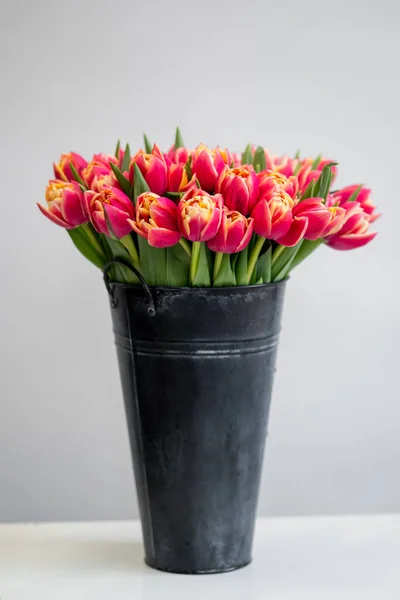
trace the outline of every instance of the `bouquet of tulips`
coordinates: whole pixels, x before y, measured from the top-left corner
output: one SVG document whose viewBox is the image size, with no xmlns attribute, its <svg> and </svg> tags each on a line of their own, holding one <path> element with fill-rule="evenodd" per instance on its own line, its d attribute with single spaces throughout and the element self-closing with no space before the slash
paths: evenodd
<svg viewBox="0 0 400 600">
<path fill-rule="evenodd" d="M 145 150 L 140 150 L 132 156 L 128 145 L 123 149 L 118 142 L 114 155 L 96 154 L 89 163 L 76 153 L 63 154 L 54 168 L 55 179 L 50 180 L 46 190 L 47 207 L 38 205 L 44 216 L 67 230 L 74 244 L 84 256 L 101 269 L 113 258 L 119 261 L 110 271 L 111 280 L 124 283 L 138 283 L 135 269 L 141 273 L 149 285 L 168 286 L 230 286 L 267 283 L 281 280 L 322 243 L 342 251 L 366 245 L 377 234 L 370 231 L 370 224 L 378 217 L 370 197 L 370 190 L 360 185 L 352 185 L 335 191 L 331 188 L 337 172 L 337 164 L 320 156 L 315 159 L 272 155 L 266 149 L 249 145 L 241 155 L 218 147 L 211 149 L 202 144 L 191 150 L 184 145 L 178 128 L 174 144 L 165 154 L 144 135 Z"/>
</svg>

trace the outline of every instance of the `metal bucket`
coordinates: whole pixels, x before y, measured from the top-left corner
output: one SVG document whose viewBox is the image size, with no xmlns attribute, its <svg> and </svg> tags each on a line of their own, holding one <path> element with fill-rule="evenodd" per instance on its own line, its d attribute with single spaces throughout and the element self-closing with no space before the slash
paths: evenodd
<svg viewBox="0 0 400 600">
<path fill-rule="evenodd" d="M 219 573 L 243 567 L 251 561 L 252 544 L 283 301 L 285 282 L 232 288 L 152 288 L 130 285 L 109 283 L 105 276 L 111 299 L 111 308 L 144 540 L 146 564 L 157 569 L 178 573 Z"/>
</svg>

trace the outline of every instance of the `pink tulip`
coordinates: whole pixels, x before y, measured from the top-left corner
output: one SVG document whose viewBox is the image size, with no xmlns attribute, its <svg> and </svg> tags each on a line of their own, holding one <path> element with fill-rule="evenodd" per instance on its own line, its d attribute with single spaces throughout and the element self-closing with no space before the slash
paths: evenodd
<svg viewBox="0 0 400 600">
<path fill-rule="evenodd" d="M 254 227 L 254 222 L 252 218 L 247 218 L 242 214 L 235 210 L 229 211 L 225 209 L 222 214 L 222 220 L 216 236 L 207 242 L 207 246 L 214 252 L 220 252 L 229 254 L 239 252 L 247 247 L 251 239 Z"/>
<path fill-rule="evenodd" d="M 296 204 L 293 209 L 292 212 L 294 220 L 303 220 L 307 225 L 304 234 L 305 239 L 314 241 L 318 239 L 322 236 L 329 226 L 332 227 L 332 212 L 324 203 L 324 198 L 310 198 Z M 344 210 L 341 215 L 344 216 Z"/>
<path fill-rule="evenodd" d="M 308 186 L 312 180 L 316 180 L 320 177 L 323 167 L 333 162 L 332 160 L 326 159 L 321 159 L 317 166 L 312 169 L 313 162 L 314 162 L 312 158 L 307 158 L 300 161 L 301 166 L 297 173 L 299 184 L 299 188 L 301 192 L 305 191 Z M 332 169 L 333 175 L 333 181 L 337 174 L 337 167 L 333 165 Z"/>
<path fill-rule="evenodd" d="M 271 196 L 266 198 L 262 197 L 252 211 L 251 216 L 254 220 L 254 231 L 261 236 L 269 239 L 276 240 L 288 233 L 292 223 L 292 208 L 294 203 L 292 198 L 288 194 L 282 190 L 277 190 Z"/>
<path fill-rule="evenodd" d="M 97 163 L 101 163 L 109 167 L 109 162 L 113 163 L 117 165 L 119 164 L 119 160 L 113 155 L 111 155 L 103 153 L 98 153 L 93 156 L 92 161 Z M 123 151 L 120 150 L 120 156 Z"/>
<path fill-rule="evenodd" d="M 294 199 L 298 191 L 298 186 L 299 188 L 297 177 L 293 176 L 286 177 L 286 176 L 276 171 L 267 170 L 259 172 L 258 176 L 260 197 L 268 198 L 273 196 L 276 191 L 282 190 L 286 192 L 290 197 Z"/>
<path fill-rule="evenodd" d="M 103 188 L 120 187 L 118 182 L 112 172 L 97 176 L 96 174 L 92 180 L 91 189 L 96 192 L 100 192 Z"/>
<path fill-rule="evenodd" d="M 190 152 L 189 148 L 182 147 L 175 149 L 175 146 L 172 146 L 166 154 L 164 155 L 167 162 L 177 164 L 181 163 L 185 164 L 189 158 Z"/>
<path fill-rule="evenodd" d="M 287 177 L 293 176 L 297 165 L 299 160 L 288 156 L 284 155 L 282 156 L 278 156 L 271 158 L 271 162 L 272 166 L 269 168 Z"/>
<path fill-rule="evenodd" d="M 237 152 L 230 152 L 230 157 L 234 167 L 238 167 L 242 166 L 242 162 L 241 154 Z"/>
<path fill-rule="evenodd" d="M 148 240 L 149 245 L 160 248 L 172 246 L 178 243 L 182 236 L 178 228 L 177 219 L 177 205 L 171 200 L 151 192 L 145 192 L 137 198 L 136 211 L 136 220 L 128 220 L 129 224 L 136 233 Z"/>
<path fill-rule="evenodd" d="M 46 190 L 46 195 L 47 207 L 38 204 L 40 211 L 52 221 L 62 227 L 69 229 L 76 227 L 88 221 L 88 220 L 82 208 L 83 193 L 78 183 L 74 181 L 68 182 L 56 179 L 57 180 L 50 180 Z"/>
<path fill-rule="evenodd" d="M 89 189 L 97 189 L 97 181 L 105 176 L 112 175 L 112 170 L 108 163 L 106 163 L 94 157 L 92 161 L 83 169 L 82 174 L 82 178 L 86 184 Z"/>
<path fill-rule="evenodd" d="M 208 192 L 213 192 L 219 176 L 225 165 L 230 165 L 230 157 L 228 151 L 217 148 L 213 150 L 210 149 L 203 144 L 201 144 L 193 151 L 192 158 L 192 172 L 199 181 L 202 188 Z"/>
<path fill-rule="evenodd" d="M 356 200 L 366 214 L 366 218 L 369 219 L 370 223 L 374 222 L 380 215 L 375 212 L 376 208 L 371 199 L 371 190 L 362 186 L 358 194 Z M 349 199 L 356 191 L 361 186 L 354 184 L 341 189 L 330 195 L 330 202 L 333 204 L 338 204 L 341 206 L 345 205 Z"/>
<path fill-rule="evenodd" d="M 355 201 L 345 203 L 341 208 L 345 210 L 345 214 L 342 226 L 332 234 L 326 237 L 326 241 L 328 245 L 338 250 L 349 250 L 364 246 L 372 240 L 378 234 L 375 232 L 370 232 L 369 227 L 371 222 L 369 213 L 365 213 L 359 202 Z"/>
<path fill-rule="evenodd" d="M 164 156 L 155 144 L 151 154 L 148 154 L 141 150 L 132 158 L 130 166 L 130 177 L 133 182 L 134 176 L 134 163 L 139 168 L 151 191 L 158 195 L 163 195 L 167 189 L 167 164 Z"/>
<path fill-rule="evenodd" d="M 184 237 L 192 241 L 198 241 L 202 242 L 212 239 L 216 235 L 221 222 L 223 209 L 223 199 L 221 194 L 217 194 L 213 196 L 202 190 L 192 186 L 186 193 L 180 201 L 178 207 L 178 222 L 180 230 Z"/>
<path fill-rule="evenodd" d="M 129 218 L 134 218 L 134 207 L 130 199 L 118 188 L 114 187 L 110 188 L 104 188 L 99 192 L 89 190 L 84 193 L 83 205 L 85 213 L 97 231 L 111 237 L 115 237 L 119 239 L 124 237 L 131 231 L 131 227 L 128 222 Z"/>
<path fill-rule="evenodd" d="M 71 153 L 62 154 L 58 163 L 53 165 L 55 178 L 65 181 L 74 181 L 75 179 L 70 166 L 71 162 L 80 176 L 82 174 L 82 170 L 86 167 L 88 163 L 83 157 L 76 153 L 70 152 Z"/>
<path fill-rule="evenodd" d="M 170 192 L 178 192 L 185 191 L 189 185 L 189 181 L 185 167 L 184 163 L 172 163 L 168 166 L 167 179 L 167 190 Z"/>
<path fill-rule="evenodd" d="M 257 176 L 252 166 L 236 167 L 233 168 L 225 167 L 221 172 L 216 183 L 216 191 L 222 194 L 225 205 L 229 210 L 238 211 L 245 215 L 249 214 L 256 203 L 258 199 L 259 191 L 259 184 Z"/>
</svg>

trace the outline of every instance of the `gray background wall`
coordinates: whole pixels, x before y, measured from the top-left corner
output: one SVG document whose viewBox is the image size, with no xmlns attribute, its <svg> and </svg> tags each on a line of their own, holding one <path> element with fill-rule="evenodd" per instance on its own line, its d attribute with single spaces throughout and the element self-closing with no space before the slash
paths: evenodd
<svg viewBox="0 0 400 600">
<path fill-rule="evenodd" d="M 293 514 L 392 511 L 400 510 L 399 282 L 398 214 L 400 9 L 398 2 L 337 1 L 333 3 L 259 0 L 138 2 L 110 0 L 58 1 L 1 1 L 0 50 L 2 92 L 0 97 L 2 218 L 0 241 L 1 283 L 0 520 L 38 520 L 128 518 L 137 514 L 122 402 L 107 299 L 99 272 L 78 255 L 64 232 L 44 219 L 36 208 L 51 172 L 51 162 L 71 148 L 88 157 L 100 150 L 112 152 L 117 136 L 138 148 L 144 130 L 165 149 L 171 144 L 175 125 L 180 123 L 187 145 L 194 146 L 200 141 L 241 149 L 251 140 L 281 152 L 315 154 L 321 151 L 341 162 L 339 183 L 368 182 L 384 215 L 377 225 L 380 235 L 368 248 L 344 254 L 323 248 L 294 274 L 288 288 L 260 503 L 260 514 Z"/>
</svg>

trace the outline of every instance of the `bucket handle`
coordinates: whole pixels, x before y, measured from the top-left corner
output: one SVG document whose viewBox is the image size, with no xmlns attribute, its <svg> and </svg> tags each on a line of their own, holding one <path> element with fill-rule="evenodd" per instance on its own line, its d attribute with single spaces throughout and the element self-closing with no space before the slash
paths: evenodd
<svg viewBox="0 0 400 600">
<path fill-rule="evenodd" d="M 111 304 L 112 308 L 116 308 L 117 303 L 112 285 L 108 277 L 108 272 L 113 264 L 120 264 L 131 270 L 138 278 L 147 296 L 149 304 L 147 311 L 150 317 L 154 317 L 156 313 L 154 301 L 149 287 L 145 279 L 138 269 L 132 265 L 120 259 L 111 259 L 104 264 L 103 271 L 103 277 L 105 285 L 111 299 Z"/>
</svg>

